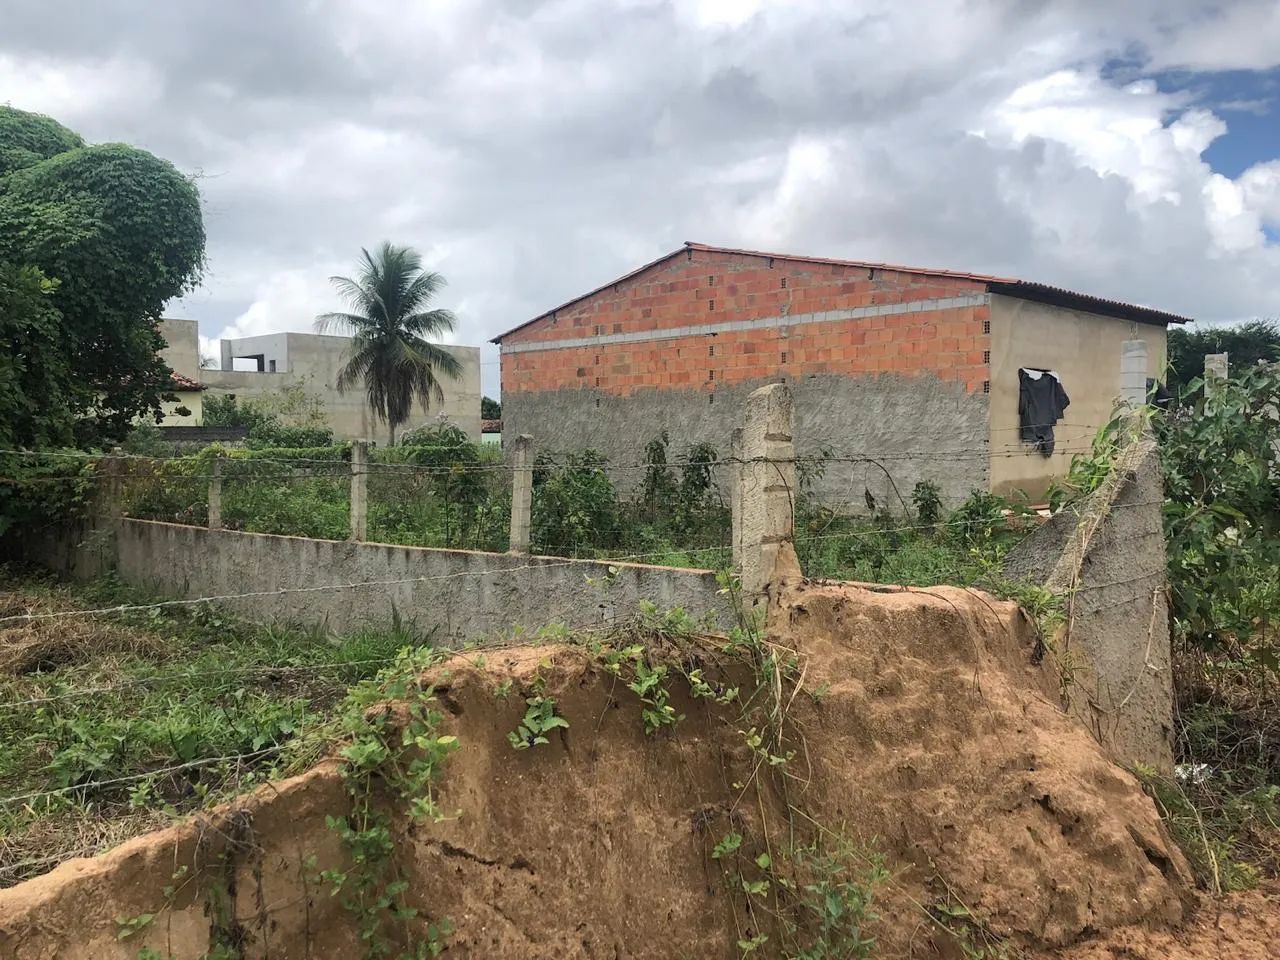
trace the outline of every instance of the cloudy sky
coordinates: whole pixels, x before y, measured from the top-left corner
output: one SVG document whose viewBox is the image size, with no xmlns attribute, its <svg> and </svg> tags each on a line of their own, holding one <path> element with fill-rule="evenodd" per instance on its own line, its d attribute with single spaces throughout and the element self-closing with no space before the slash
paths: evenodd
<svg viewBox="0 0 1280 960">
<path fill-rule="evenodd" d="M 688 240 L 1011 274 L 1217 320 L 1280 315 L 1280 0 L 1073 0 L 435 0 L 185 0 L 181 2 L 0 0 L 0 102 L 49 113 L 94 141 L 126 141 L 149 149 L 200 177 L 209 242 L 205 284 L 168 313 L 199 319 L 204 338 L 309 329 L 316 313 L 335 306 L 325 278 L 350 270 L 360 248 L 387 239 L 417 246 L 450 281 L 443 300 L 461 319 L 456 341 L 476 344 Z M 496 350 L 485 348 L 485 382 L 496 393 Z"/>
</svg>

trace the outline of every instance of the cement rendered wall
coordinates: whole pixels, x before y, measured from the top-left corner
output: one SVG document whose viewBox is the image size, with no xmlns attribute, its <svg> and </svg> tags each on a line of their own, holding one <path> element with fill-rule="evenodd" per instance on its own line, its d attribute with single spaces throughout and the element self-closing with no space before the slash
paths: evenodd
<svg viewBox="0 0 1280 960">
<path fill-rule="evenodd" d="M 264 535 L 127 519 L 119 521 L 112 552 L 120 579 L 172 599 L 259 592 L 264 595 L 222 602 L 228 609 L 248 618 L 320 624 L 339 633 L 391 622 L 394 614 L 424 630 L 437 630 L 437 642 L 457 643 L 509 637 L 517 626 L 532 631 L 552 623 L 587 627 L 634 615 L 644 599 L 664 609 L 680 606 L 695 617 L 710 614 L 721 629 L 732 624 L 732 611 L 712 572 L 624 563 L 523 556 Z M 43 559 L 84 575 L 101 570 L 101 557 L 77 557 L 78 550 L 45 550 Z M 387 583 L 358 587 L 344 585 L 421 578 L 419 582 Z M 343 588 L 293 591 L 333 584 Z"/>
<path fill-rule="evenodd" d="M 830 462 L 813 491 L 828 504 L 864 511 L 864 488 L 896 512 L 901 510 L 894 487 L 909 504 L 913 485 L 921 479 L 937 482 L 947 503 L 961 503 L 974 489 L 987 490 L 987 396 L 969 392 L 963 382 L 946 382 L 926 374 L 855 376 L 820 374 L 786 379 L 794 396 L 795 440 L 798 457 L 811 456 L 828 446 L 836 456 L 867 455 L 868 463 Z M 746 399 L 755 389 L 778 380 L 774 378 L 720 385 L 711 403 L 702 390 L 638 389 L 628 396 L 618 396 L 587 388 L 519 392 L 504 398 L 504 433 L 533 435 L 538 453 L 595 449 L 617 465 L 642 463 L 644 445 L 664 428 L 671 436 L 671 453 L 678 458 L 692 443 L 709 442 L 721 457 L 729 457 L 731 430 L 741 425 Z M 637 469 L 615 470 L 615 481 L 626 490 L 638 483 L 643 473 Z"/>
<path fill-rule="evenodd" d="M 1167 773 L 1172 770 L 1172 718 L 1173 702 L 1166 562 L 1161 507 L 1163 494 L 1157 447 L 1148 435 L 1129 445 L 1120 455 L 1112 474 L 1100 489 L 1073 507 L 1066 508 L 1012 551 L 1004 566 L 1007 575 L 1040 583 L 1066 598 L 1067 622 L 1053 642 L 1052 654 L 1067 679 L 1066 696 L 1069 707 L 1121 763 L 1143 762 Z"/>
<path fill-rule="evenodd" d="M 200 360 L 197 322 L 192 320 L 165 318 L 160 321 L 159 330 L 167 345 L 160 353 L 163 360 L 175 373 L 193 380 L 199 380 Z"/>
<path fill-rule="evenodd" d="M 1065 475 L 1073 453 L 1087 450 L 1096 431 L 1110 419 L 1120 392 L 1121 355 L 1124 342 L 1139 339 L 1147 343 L 1147 376 L 1158 379 L 1163 376 L 1167 345 L 1167 328 L 993 294 L 991 298 L 990 395 L 991 489 L 1006 496 L 1022 490 L 1035 502 L 1040 502 L 1052 478 Z M 1019 368 L 1023 367 L 1050 369 L 1058 372 L 1071 402 L 1055 431 L 1056 451 L 1050 458 L 1019 443 L 1018 423 Z"/>
</svg>

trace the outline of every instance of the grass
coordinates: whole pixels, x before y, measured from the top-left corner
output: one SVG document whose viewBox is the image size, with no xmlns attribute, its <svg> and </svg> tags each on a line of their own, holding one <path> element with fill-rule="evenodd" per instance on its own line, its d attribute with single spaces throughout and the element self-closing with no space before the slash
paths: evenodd
<svg viewBox="0 0 1280 960">
<path fill-rule="evenodd" d="M 1252 887 L 1262 878 L 1280 879 L 1280 690 L 1275 676 L 1255 661 L 1254 652 L 1263 644 L 1256 642 L 1250 647 L 1211 654 L 1186 646 L 1175 647 L 1175 686 L 1177 698 L 1176 776 L 1167 779 L 1147 769 L 1140 772 L 1201 883 L 1215 893 Z"/>
<path fill-rule="evenodd" d="M 207 606 L 164 608 L 92 618 L 61 618 L 0 624 L 0 798 L 40 796 L 0 803 L 0 883 L 12 884 L 66 856 L 93 853 L 172 817 L 227 797 L 280 773 L 299 768 L 323 750 L 323 739 L 307 739 L 335 716 L 350 685 L 374 676 L 404 647 L 425 645 L 428 639 L 408 625 L 335 637 L 322 630 L 247 624 Z M 77 589 L 0 571 L 0 616 L 112 605 L 145 599 L 107 579 Z"/>
</svg>

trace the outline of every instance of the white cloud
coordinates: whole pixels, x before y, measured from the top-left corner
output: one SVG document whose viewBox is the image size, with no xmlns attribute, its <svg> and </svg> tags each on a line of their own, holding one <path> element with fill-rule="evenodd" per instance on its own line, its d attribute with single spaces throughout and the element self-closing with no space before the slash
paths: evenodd
<svg viewBox="0 0 1280 960">
<path fill-rule="evenodd" d="M 141 110 L 158 98 L 163 79 L 149 64 L 117 58 L 96 59 L 79 62 L 41 57 L 32 58 L 0 54 L 0 101 L 20 108 L 54 116 L 71 126 L 97 111 L 117 109 Z"/>
<path fill-rule="evenodd" d="M 67 4 L 54 0 L 10 0 L 0 47 L 0 96 L 62 116 L 91 138 L 133 141 L 203 175 L 210 272 L 203 287 L 169 312 L 199 318 L 204 336 L 310 329 L 314 314 L 333 306 L 326 277 L 352 269 L 360 248 L 386 239 L 416 245 L 450 281 L 440 301 L 460 315 L 459 341 L 478 343 L 689 239 L 1008 273 L 1218 319 L 1280 312 L 1280 252 L 1263 230 L 1280 222 L 1280 144 L 1234 181 L 1210 169 L 1203 154 L 1235 116 L 1156 87 L 1157 69 L 1258 68 L 1279 58 L 1276 4 L 1138 0 L 1129 3 L 1017 4 L 1001 0 L 940 0 L 923 18 L 914 6 L 882 0 L 705 0 L 697 4 L 660 0 L 460 0 L 422 5 L 283 0 L 261 8 L 262 23 L 247 23 L 235 5 Z"/>
</svg>

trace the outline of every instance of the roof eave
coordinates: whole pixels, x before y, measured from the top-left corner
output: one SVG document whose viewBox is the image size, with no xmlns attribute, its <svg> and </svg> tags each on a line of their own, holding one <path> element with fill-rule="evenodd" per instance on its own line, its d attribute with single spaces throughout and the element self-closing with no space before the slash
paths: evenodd
<svg viewBox="0 0 1280 960">
<path fill-rule="evenodd" d="M 1156 326 L 1167 327 L 1171 324 L 1180 324 L 1194 322 L 1191 318 L 1156 309 L 1093 296 L 1033 282 L 992 280 L 987 282 L 988 292 L 1049 305 L 1081 310 L 1087 312 Z"/>
</svg>

